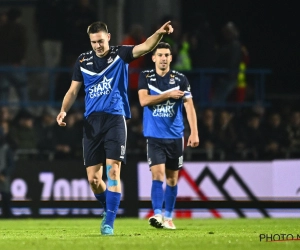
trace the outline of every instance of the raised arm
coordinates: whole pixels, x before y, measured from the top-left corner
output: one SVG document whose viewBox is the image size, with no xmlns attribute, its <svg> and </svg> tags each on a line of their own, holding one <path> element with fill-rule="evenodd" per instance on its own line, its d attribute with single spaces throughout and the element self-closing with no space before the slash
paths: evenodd
<svg viewBox="0 0 300 250">
<path fill-rule="evenodd" d="M 73 81 L 72 81 L 71 85 L 64 98 L 62 104 L 60 113 L 58 114 L 56 119 L 59 126 L 66 126 L 66 124 L 63 120 L 67 114 L 67 113 L 75 101 L 82 84 L 81 82 Z"/>
<path fill-rule="evenodd" d="M 168 21 L 159 29 L 152 35 L 149 37 L 147 39 L 144 43 L 138 45 L 133 48 L 133 57 L 136 58 L 137 58 L 144 55 L 153 50 L 160 41 L 162 38 L 164 34 L 169 34 L 173 32 L 173 28 L 171 25 L 171 21 Z"/>
</svg>

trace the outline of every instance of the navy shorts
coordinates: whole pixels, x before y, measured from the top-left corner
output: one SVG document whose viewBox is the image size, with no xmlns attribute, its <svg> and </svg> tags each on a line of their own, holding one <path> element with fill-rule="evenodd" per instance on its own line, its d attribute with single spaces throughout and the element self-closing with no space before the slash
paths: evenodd
<svg viewBox="0 0 300 250">
<path fill-rule="evenodd" d="M 147 157 L 148 163 L 150 167 L 154 165 L 163 164 L 164 164 L 167 169 L 173 170 L 177 170 L 181 168 L 183 163 L 183 138 L 175 139 L 167 139 L 151 138 L 147 138 Z"/>
<path fill-rule="evenodd" d="M 105 164 L 107 159 L 111 159 L 120 161 L 126 164 L 126 151 L 127 129 L 125 117 L 120 115 L 115 115 L 104 113 L 93 113 L 84 120 L 83 133 L 83 147 L 84 165 L 87 167 L 96 165 L 100 163 Z"/>
</svg>

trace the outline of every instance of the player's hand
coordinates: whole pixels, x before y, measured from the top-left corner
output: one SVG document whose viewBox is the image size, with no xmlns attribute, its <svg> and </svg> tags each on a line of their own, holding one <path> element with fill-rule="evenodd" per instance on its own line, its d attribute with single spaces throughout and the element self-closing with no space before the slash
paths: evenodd
<svg viewBox="0 0 300 250">
<path fill-rule="evenodd" d="M 174 90 L 169 93 L 169 98 L 178 99 L 182 98 L 184 96 L 184 92 L 179 90 Z"/>
<path fill-rule="evenodd" d="M 167 34 L 169 34 L 173 32 L 173 28 L 171 24 L 170 25 L 171 21 L 169 21 L 165 23 L 157 32 L 162 35 Z"/>
<path fill-rule="evenodd" d="M 188 139 L 187 146 L 191 146 L 193 148 L 198 146 L 199 144 L 199 139 L 198 135 L 193 135 L 191 134 Z"/>
<path fill-rule="evenodd" d="M 59 126 L 66 126 L 66 124 L 67 123 L 63 122 L 63 120 L 67 114 L 65 113 L 67 112 L 60 112 L 57 116 L 56 120 Z"/>
</svg>

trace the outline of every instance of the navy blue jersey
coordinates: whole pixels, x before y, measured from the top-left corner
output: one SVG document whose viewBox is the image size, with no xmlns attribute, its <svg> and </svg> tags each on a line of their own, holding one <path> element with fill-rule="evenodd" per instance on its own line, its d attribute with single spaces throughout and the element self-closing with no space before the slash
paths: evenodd
<svg viewBox="0 0 300 250">
<path fill-rule="evenodd" d="M 109 114 L 124 115 L 128 120 L 131 116 L 127 93 L 128 83 L 128 66 L 130 62 L 134 60 L 132 52 L 134 46 L 111 46 L 109 52 L 104 58 L 97 57 L 94 51 L 89 51 L 80 55 L 75 64 L 72 80 L 84 83 L 85 97 L 85 111 L 84 116 L 86 117 L 94 112 L 104 112 Z"/>
<path fill-rule="evenodd" d="M 165 76 L 161 77 L 153 69 L 140 72 L 138 90 L 147 89 L 150 95 L 157 95 L 174 90 L 179 90 L 184 91 L 184 97 L 181 99 L 169 99 L 161 103 L 151 106 L 145 106 L 143 110 L 143 133 L 145 137 L 161 138 L 169 139 L 182 138 L 184 129 L 183 113 L 182 112 L 184 98 L 190 98 L 192 97 L 189 83 L 187 78 L 183 74 L 173 70 L 168 72 Z"/>
</svg>

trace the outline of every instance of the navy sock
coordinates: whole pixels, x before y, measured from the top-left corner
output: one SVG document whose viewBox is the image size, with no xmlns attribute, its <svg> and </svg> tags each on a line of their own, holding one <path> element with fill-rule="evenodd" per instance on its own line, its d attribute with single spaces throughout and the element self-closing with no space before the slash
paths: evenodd
<svg viewBox="0 0 300 250">
<path fill-rule="evenodd" d="M 160 214 L 162 213 L 163 199 L 163 183 L 162 181 L 154 180 L 152 182 L 151 193 L 151 197 L 152 205 L 154 212 L 154 214 Z"/>
<path fill-rule="evenodd" d="M 177 194 L 178 187 L 177 185 L 173 187 L 166 185 L 165 198 L 165 217 L 170 218 L 172 218 L 172 213 L 175 207 L 175 205 Z"/>
<path fill-rule="evenodd" d="M 96 198 L 100 203 L 103 207 L 105 212 L 106 212 L 106 195 L 107 189 L 103 192 L 98 194 L 94 194 L 94 195 Z"/>
<path fill-rule="evenodd" d="M 107 190 L 106 199 L 106 204 L 107 208 L 106 213 L 106 224 L 112 227 L 113 229 L 114 222 L 116 217 L 120 202 L 121 197 L 121 193 L 113 192 Z"/>
</svg>

